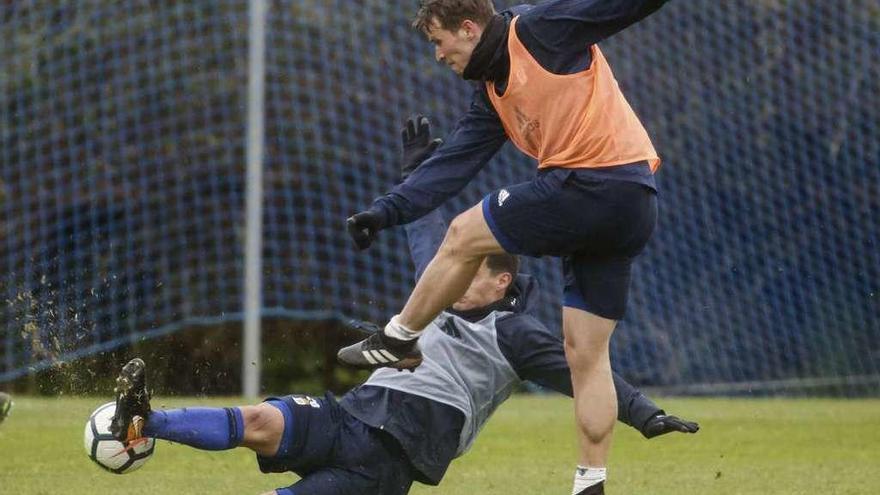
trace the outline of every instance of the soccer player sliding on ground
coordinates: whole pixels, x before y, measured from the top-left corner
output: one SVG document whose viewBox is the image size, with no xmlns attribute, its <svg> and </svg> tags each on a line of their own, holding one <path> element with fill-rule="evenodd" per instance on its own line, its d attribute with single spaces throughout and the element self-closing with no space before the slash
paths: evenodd
<svg viewBox="0 0 880 495">
<path fill-rule="evenodd" d="M 303 478 L 292 486 L 274 491 L 280 495 L 401 495 L 408 492 L 413 481 L 437 485 L 453 459 L 465 453 L 491 415 L 523 379 L 572 396 L 572 382 L 561 338 L 532 316 L 534 306 L 541 299 L 535 279 L 519 273 L 517 257 L 499 253 L 484 260 L 465 294 L 429 324 L 434 329 L 422 338 L 422 365 L 413 373 L 402 373 L 386 368 L 375 371 L 364 384 L 346 393 L 338 403 L 330 394 L 322 398 L 293 395 L 272 399 L 255 406 L 223 408 L 190 408 L 161 411 L 151 411 L 143 361 L 137 358 L 126 364 L 117 380 L 117 414 L 110 429 L 120 441 L 132 441 L 142 436 L 166 439 L 209 451 L 245 447 L 255 451 L 262 472 L 295 472 Z M 695 433 L 699 425 L 667 414 L 619 376 L 614 376 L 620 420 L 649 438 L 674 431 Z M 447 227 L 437 211 L 406 227 L 409 246 L 419 276 L 433 256 Z M 435 147 L 425 126 L 409 125 L 404 133 L 404 174 L 414 167 Z"/>
<path fill-rule="evenodd" d="M 168 440 L 205 450 L 223 450 L 242 447 L 255 451 L 262 472 L 295 472 L 303 478 L 295 484 L 275 491 L 278 495 L 402 495 L 408 493 L 413 481 L 438 485 L 452 460 L 466 452 L 491 414 L 510 394 L 522 378 L 571 395 L 570 375 L 560 338 L 528 314 L 538 295 L 535 281 L 526 275 L 515 275 L 517 259 L 507 254 L 487 258 L 464 298 L 430 324 L 434 330 L 423 341 L 424 364 L 414 373 L 402 373 L 385 368 L 374 372 L 366 383 L 346 393 L 339 403 L 329 394 L 319 398 L 297 395 L 270 399 L 258 405 L 226 408 L 192 408 L 152 411 L 146 383 L 146 365 L 138 358 L 125 365 L 118 379 L 117 414 L 111 427 L 118 440 L 132 442 L 144 436 Z M 697 432 L 698 424 L 670 416 L 621 378 L 615 376 L 621 421 L 634 427 L 648 438 L 674 431 Z M 432 243 L 438 242 L 446 226 L 433 215 L 409 226 L 417 235 L 438 234 L 434 237 L 409 238 L 414 252 L 429 252 Z"/>
<path fill-rule="evenodd" d="M 464 295 L 487 256 L 503 253 L 562 257 L 566 275 L 563 323 L 566 353 L 571 370 L 581 451 L 572 494 L 602 495 L 617 404 L 608 350 L 611 333 L 625 312 L 632 263 L 650 239 L 656 222 L 657 208 L 654 174 L 660 161 L 647 133 L 620 90 L 608 64 L 597 43 L 658 10 L 666 0 L 550 0 L 535 6 L 523 5 L 496 14 L 491 0 L 423 0 L 413 25 L 434 45 L 436 59 L 477 86 L 469 110 L 459 121 L 442 146 L 403 183 L 348 220 L 348 229 L 360 249 L 368 247 L 379 230 L 410 222 L 430 212 L 462 189 L 508 139 L 539 163 L 535 179 L 495 191 L 453 221 L 440 248 L 416 286 L 402 311 L 374 336 L 338 352 L 341 362 L 368 369 L 383 366 L 408 369 L 419 365 L 421 352 L 417 340 L 441 311 Z"/>
</svg>

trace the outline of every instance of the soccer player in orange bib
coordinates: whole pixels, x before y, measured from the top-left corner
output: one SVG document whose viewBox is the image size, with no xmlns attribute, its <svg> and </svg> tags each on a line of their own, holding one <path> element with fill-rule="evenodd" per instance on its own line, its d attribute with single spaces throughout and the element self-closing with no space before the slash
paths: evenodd
<svg viewBox="0 0 880 495">
<path fill-rule="evenodd" d="M 603 495 L 607 460 L 617 407 L 608 351 L 610 336 L 625 312 L 632 263 L 648 241 L 656 224 L 657 206 L 654 176 L 660 161 L 644 127 L 624 97 L 597 43 L 658 10 L 666 0 L 554 0 L 534 6 L 522 5 L 497 14 L 490 0 L 424 0 L 413 24 L 434 45 L 436 59 L 476 86 L 471 105 L 442 145 L 402 183 L 374 202 L 370 209 L 348 218 L 348 231 L 360 249 L 368 247 L 379 230 L 412 221 L 428 213 L 461 190 L 508 139 L 539 163 L 534 180 L 496 190 L 451 222 L 442 245 L 419 280 L 403 310 L 378 333 L 339 352 L 339 360 L 354 367 L 416 369 L 422 360 L 417 338 L 425 327 L 444 309 L 462 297 L 485 257 L 497 253 L 562 256 L 566 280 L 563 317 L 566 356 L 571 370 L 581 451 L 572 493 L 576 495 Z M 428 126 L 427 120 L 419 120 L 416 126 Z"/>
</svg>

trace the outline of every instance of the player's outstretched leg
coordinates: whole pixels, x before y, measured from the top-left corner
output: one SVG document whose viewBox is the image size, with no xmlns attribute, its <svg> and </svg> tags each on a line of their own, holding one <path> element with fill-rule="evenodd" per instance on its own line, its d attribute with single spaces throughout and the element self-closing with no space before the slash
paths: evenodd
<svg viewBox="0 0 880 495">
<path fill-rule="evenodd" d="M 362 369 L 375 369 L 386 367 L 412 371 L 422 363 L 422 354 L 418 344 L 418 339 L 408 340 L 400 340 L 386 335 L 380 330 L 359 342 L 338 351 L 337 357 L 340 362 L 349 366 Z"/>
<path fill-rule="evenodd" d="M 145 362 L 139 358 L 134 358 L 123 367 L 116 380 L 116 387 L 114 391 L 116 395 L 116 407 L 115 414 L 111 421 L 110 430 L 114 437 L 121 442 L 127 442 L 141 437 L 143 424 L 151 413 L 150 400 L 150 394 L 146 387 Z"/>
</svg>

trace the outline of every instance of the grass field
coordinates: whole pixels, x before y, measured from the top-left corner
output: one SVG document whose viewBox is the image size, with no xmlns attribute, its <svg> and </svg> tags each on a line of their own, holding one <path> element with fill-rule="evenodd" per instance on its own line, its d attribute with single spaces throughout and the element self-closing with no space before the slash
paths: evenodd
<svg viewBox="0 0 880 495">
<path fill-rule="evenodd" d="M 669 411 L 700 421 L 703 429 L 695 436 L 671 435 L 648 441 L 627 428 L 618 427 L 611 462 L 609 492 L 613 494 L 681 495 L 686 494 L 880 494 L 880 400 L 766 400 L 670 399 L 657 401 Z M 63 494 L 70 495 L 115 494 L 256 494 L 293 483 L 294 475 L 261 475 L 251 454 L 244 450 L 217 453 L 203 452 L 162 441 L 154 456 L 142 470 L 125 476 L 110 475 L 93 466 L 86 456 L 82 444 L 83 427 L 90 411 L 105 400 L 98 398 L 39 399 L 18 397 L 10 418 L 0 426 L 0 493 L 13 495 Z M 441 487 L 415 486 L 412 494 L 568 494 L 576 455 L 569 399 L 557 397 L 516 396 L 501 408 L 469 454 L 454 463 Z M 157 399 L 153 406 L 222 405 L 239 403 L 239 399 Z"/>
</svg>

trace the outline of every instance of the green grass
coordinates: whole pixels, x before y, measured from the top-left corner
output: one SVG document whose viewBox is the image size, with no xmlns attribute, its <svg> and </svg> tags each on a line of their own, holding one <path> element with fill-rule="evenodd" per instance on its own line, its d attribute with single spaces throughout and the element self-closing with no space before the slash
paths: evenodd
<svg viewBox="0 0 880 495">
<path fill-rule="evenodd" d="M 648 441 L 628 428 L 618 427 L 610 465 L 609 493 L 665 495 L 700 494 L 880 494 L 880 400 L 771 400 L 670 399 L 657 401 L 670 411 L 699 421 L 703 429 L 695 436 L 671 435 Z M 124 476 L 110 475 L 90 463 L 82 446 L 83 427 L 90 411 L 105 400 L 98 398 L 41 399 L 18 397 L 10 418 L 0 426 L 0 493 L 21 495 L 54 494 L 258 494 L 294 482 L 294 475 L 260 475 L 253 456 L 243 450 L 211 454 L 161 441 L 153 459 L 140 471 Z M 440 493 L 457 495 L 526 494 L 568 495 L 576 457 L 570 400 L 558 397 L 517 396 L 499 410 L 469 454 L 454 463 L 440 488 L 416 486 L 412 494 Z M 239 403 L 239 399 L 159 399 L 154 400 L 154 406 L 223 405 Z"/>
</svg>

